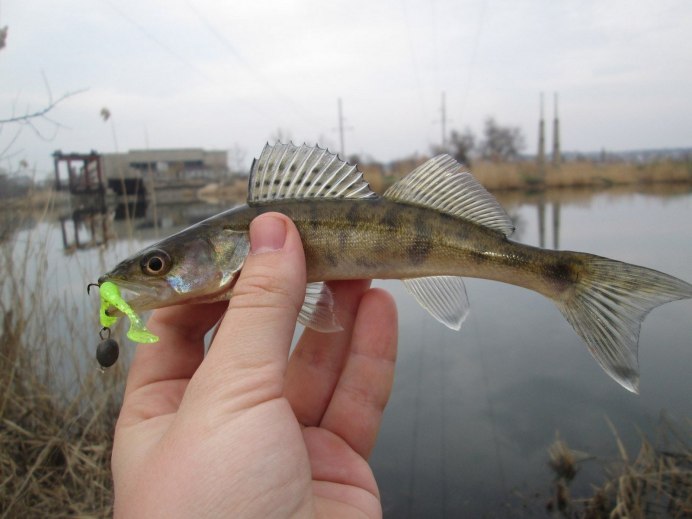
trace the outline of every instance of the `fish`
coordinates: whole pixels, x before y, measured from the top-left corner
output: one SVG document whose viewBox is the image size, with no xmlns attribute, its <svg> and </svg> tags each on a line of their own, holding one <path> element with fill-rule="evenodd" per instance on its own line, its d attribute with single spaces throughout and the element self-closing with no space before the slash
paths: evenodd
<svg viewBox="0 0 692 519">
<path fill-rule="evenodd" d="M 291 218 L 300 233 L 305 253 L 308 285 L 298 322 L 323 333 L 340 330 L 328 281 L 355 279 L 398 279 L 430 315 L 451 329 L 459 330 L 470 309 L 463 277 L 484 278 L 530 289 L 552 300 L 605 372 L 626 389 L 637 394 L 639 386 L 638 342 L 641 323 L 650 310 L 665 303 L 692 297 L 692 285 L 661 272 L 586 253 L 538 248 L 508 239 L 514 229 L 511 219 L 492 195 L 459 162 L 444 154 L 430 159 L 387 189 L 381 196 L 372 191 L 358 168 L 325 149 L 313 145 L 267 144 L 252 165 L 249 177 L 247 203 L 226 210 L 141 250 L 98 279 L 100 284 L 111 281 L 128 292 L 127 303 L 137 312 L 178 304 L 210 302 L 229 299 L 249 251 L 249 223 L 262 212 L 279 212 Z"/>
</svg>

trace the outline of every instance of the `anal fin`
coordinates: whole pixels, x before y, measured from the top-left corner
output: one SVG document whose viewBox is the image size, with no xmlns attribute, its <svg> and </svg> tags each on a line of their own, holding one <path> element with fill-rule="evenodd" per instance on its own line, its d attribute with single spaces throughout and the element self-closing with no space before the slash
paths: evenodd
<svg viewBox="0 0 692 519">
<path fill-rule="evenodd" d="M 406 279 L 404 283 L 408 291 L 415 297 L 419 304 L 429 312 L 436 319 L 451 329 L 459 330 L 468 314 L 470 308 L 463 278 L 452 276 L 435 276 L 429 277 Z"/>
</svg>

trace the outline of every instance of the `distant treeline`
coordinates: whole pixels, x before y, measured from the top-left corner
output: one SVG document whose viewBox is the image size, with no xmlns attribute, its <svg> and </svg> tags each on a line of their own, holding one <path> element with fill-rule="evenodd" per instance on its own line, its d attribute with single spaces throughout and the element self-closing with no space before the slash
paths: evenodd
<svg viewBox="0 0 692 519">
<path fill-rule="evenodd" d="M 0 199 L 13 198 L 25 196 L 33 186 L 33 182 L 31 177 L 25 175 L 17 176 L 11 176 L 5 173 L 0 173 Z"/>
</svg>

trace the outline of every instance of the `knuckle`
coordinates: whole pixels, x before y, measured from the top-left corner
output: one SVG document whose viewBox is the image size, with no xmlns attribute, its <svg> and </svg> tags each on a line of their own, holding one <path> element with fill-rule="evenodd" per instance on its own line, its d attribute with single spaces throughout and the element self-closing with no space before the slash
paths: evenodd
<svg viewBox="0 0 692 519">
<path fill-rule="evenodd" d="M 290 288 L 268 268 L 257 268 L 241 277 L 233 290 L 230 305 L 234 308 L 283 308 L 298 311 L 302 302 L 297 295 L 291 292 Z"/>
<path fill-rule="evenodd" d="M 348 398 L 352 403 L 366 410 L 374 410 L 380 412 L 383 410 L 386 404 L 386 400 L 383 401 L 382 396 L 374 392 L 370 388 L 357 384 L 344 384 L 340 389 Z"/>
</svg>

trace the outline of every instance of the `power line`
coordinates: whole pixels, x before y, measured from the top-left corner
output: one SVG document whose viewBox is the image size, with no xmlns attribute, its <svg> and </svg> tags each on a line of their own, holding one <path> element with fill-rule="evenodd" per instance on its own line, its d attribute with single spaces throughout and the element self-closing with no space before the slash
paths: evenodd
<svg viewBox="0 0 692 519">
<path fill-rule="evenodd" d="M 474 37 L 474 39 L 471 56 L 467 77 L 466 86 L 462 96 L 460 113 L 463 115 L 466 105 L 468 96 L 471 86 L 476 60 L 477 52 L 482 32 L 484 27 L 487 2 L 487 0 L 485 0 L 482 5 L 478 23 Z"/>
<path fill-rule="evenodd" d="M 409 22 L 407 9 L 406 6 L 406 0 L 401 0 L 402 13 L 406 27 L 409 47 L 409 54 L 411 58 L 413 72 L 419 99 L 419 106 L 422 116 L 426 116 L 427 110 L 423 93 L 423 90 L 420 78 L 418 62 L 417 61 L 416 54 L 411 32 L 411 26 Z"/>
<path fill-rule="evenodd" d="M 190 1 L 186 1 L 186 5 L 196 16 L 210 34 L 216 38 L 233 56 L 254 78 L 257 81 L 262 84 L 276 96 L 288 105 L 299 115 L 311 124 L 320 126 L 312 115 L 307 110 L 281 91 L 265 76 L 255 67 L 249 61 L 244 58 L 231 42 L 212 25 L 209 21 Z"/>
<path fill-rule="evenodd" d="M 106 4 L 117 14 L 136 28 L 140 33 L 160 47 L 171 56 L 201 77 L 208 81 L 217 85 L 224 86 L 217 80 L 209 76 L 198 67 L 186 59 L 162 41 L 155 36 L 142 25 L 123 11 L 114 5 L 112 1 L 108 0 L 101 0 Z M 253 109 L 254 111 L 268 119 L 272 119 L 273 115 L 255 104 L 246 100 L 244 105 Z"/>
<path fill-rule="evenodd" d="M 432 27 L 432 34 L 433 46 L 434 58 L 433 60 L 435 71 L 436 86 L 439 90 L 442 86 L 440 77 L 439 56 L 438 35 L 437 24 L 437 18 L 436 1 L 432 0 L 429 3 L 431 11 Z"/>
<path fill-rule="evenodd" d="M 109 0 L 101 0 L 106 4 L 121 17 L 133 25 L 147 38 L 159 46 L 167 53 L 202 77 L 211 81 L 212 79 L 205 73 L 195 65 L 186 59 L 151 33 L 142 25 L 119 8 L 112 2 Z"/>
</svg>

